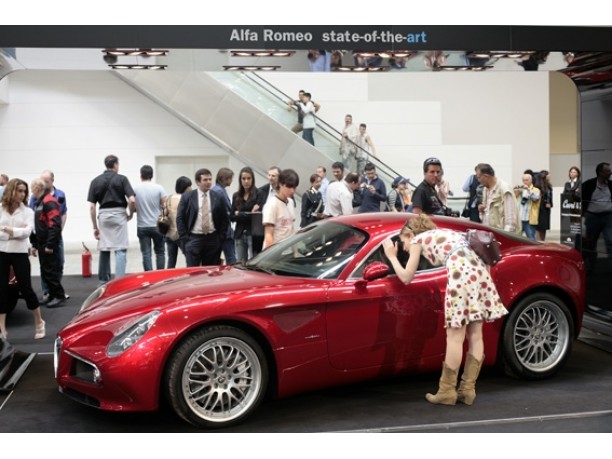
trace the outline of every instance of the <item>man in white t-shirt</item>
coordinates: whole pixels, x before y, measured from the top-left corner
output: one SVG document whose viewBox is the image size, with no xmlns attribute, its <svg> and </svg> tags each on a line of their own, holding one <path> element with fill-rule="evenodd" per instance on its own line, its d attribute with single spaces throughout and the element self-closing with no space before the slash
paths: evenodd
<svg viewBox="0 0 612 459">
<path fill-rule="evenodd" d="M 153 270 L 151 246 L 152 244 L 155 253 L 156 265 L 156 269 L 165 269 L 165 254 L 164 235 L 160 233 L 157 227 L 157 221 L 162 211 L 166 197 L 165 189 L 159 184 L 152 183 L 153 173 L 153 168 L 149 165 L 143 165 L 140 170 L 141 183 L 134 187 L 135 197 L 135 203 L 137 219 L 137 234 L 140 244 L 144 272 Z"/>
<path fill-rule="evenodd" d="M 299 184 L 299 175 L 292 169 L 285 169 L 280 172 L 278 180 L 279 186 L 276 195 L 267 201 L 264 206 L 262 220 L 264 227 L 264 249 L 291 236 L 295 232 L 296 206 L 293 198 L 296 189 Z"/>
<path fill-rule="evenodd" d="M 350 172 L 343 180 L 332 182 L 329 186 L 327 192 L 327 199 L 325 205 L 325 214 L 334 217 L 342 215 L 351 215 L 353 212 L 353 193 L 359 185 L 360 179 L 358 174 L 354 172 Z"/>
</svg>

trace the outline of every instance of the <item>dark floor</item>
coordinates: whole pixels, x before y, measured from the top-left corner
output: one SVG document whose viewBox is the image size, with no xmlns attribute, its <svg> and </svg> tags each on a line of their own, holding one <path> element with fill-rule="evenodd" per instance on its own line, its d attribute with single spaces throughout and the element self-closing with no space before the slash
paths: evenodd
<svg viewBox="0 0 612 459">
<path fill-rule="evenodd" d="M 589 315 L 567 365 L 554 378 L 537 382 L 513 380 L 492 370 L 484 371 L 479 380 L 477 402 L 472 406 L 441 407 L 424 403 L 424 393 L 436 389 L 438 375 L 413 376 L 381 382 L 346 386 L 299 396 L 283 400 L 265 402 L 253 416 L 240 425 L 219 432 L 246 433 L 392 432 L 477 432 L 481 433 L 572 432 L 612 433 L 612 323 Z M 33 341 L 34 327 L 31 315 L 22 300 L 7 322 L 10 342 L 23 353 L 37 353 L 13 391 L 0 394 L 0 433 L 101 432 L 175 433 L 198 431 L 166 410 L 151 414 L 123 414 L 103 412 L 79 404 L 58 393 L 53 375 L 53 343 L 55 332 L 75 314 L 83 300 L 97 285 L 97 279 L 67 276 L 64 283 L 71 298 L 65 306 L 53 310 L 42 308 L 49 335 L 42 340 Z"/>
</svg>

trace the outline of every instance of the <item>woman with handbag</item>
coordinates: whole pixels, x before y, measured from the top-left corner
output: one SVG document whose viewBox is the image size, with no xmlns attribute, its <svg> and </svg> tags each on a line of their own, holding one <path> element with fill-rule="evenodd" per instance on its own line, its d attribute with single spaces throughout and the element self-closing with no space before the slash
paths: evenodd
<svg viewBox="0 0 612 459">
<path fill-rule="evenodd" d="M 389 238 L 383 242 L 385 254 L 390 261 L 399 279 L 406 284 L 411 282 L 417 270 L 421 254 L 434 266 L 445 266 L 448 278 L 444 303 L 446 338 L 446 351 L 438 391 L 435 395 L 427 393 L 426 398 L 432 404 L 454 405 L 458 401 L 471 406 L 475 398 L 475 383 L 484 360 L 483 323 L 495 320 L 508 313 L 500 298 L 487 266 L 483 261 L 467 244 L 465 233 L 444 229 L 438 229 L 430 218 L 425 214 L 420 214 L 407 222 L 400 231 L 399 238 L 405 251 L 409 253 L 409 258 L 404 268 L 397 259 L 398 246 Z M 468 349 L 460 385 L 457 389 L 458 374 L 463 355 L 463 344 L 466 337 L 468 341 Z"/>
<path fill-rule="evenodd" d="M 179 238 L 176 221 L 177 211 L 180 200 L 183 193 L 191 191 L 192 183 L 191 179 L 185 176 L 181 176 L 176 181 L 174 194 L 167 198 L 164 212 L 167 212 L 167 219 L 169 226 L 167 231 L 165 234 L 165 240 L 168 257 L 167 262 L 167 269 L 172 269 L 176 267 L 179 246 L 178 241 Z"/>
</svg>

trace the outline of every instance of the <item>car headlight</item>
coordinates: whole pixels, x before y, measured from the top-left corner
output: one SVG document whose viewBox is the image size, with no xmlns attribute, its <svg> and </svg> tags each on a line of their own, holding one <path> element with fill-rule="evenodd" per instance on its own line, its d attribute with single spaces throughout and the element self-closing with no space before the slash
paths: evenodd
<svg viewBox="0 0 612 459">
<path fill-rule="evenodd" d="M 110 342 L 107 348 L 107 356 L 112 357 L 117 356 L 124 352 L 138 342 L 154 324 L 160 314 L 160 311 L 155 310 L 129 323 L 118 332 Z"/>
<path fill-rule="evenodd" d="M 80 312 L 87 308 L 90 305 L 96 300 L 103 295 L 106 289 L 106 284 L 103 284 L 97 288 L 86 298 L 81 307 L 79 311 Z"/>
</svg>

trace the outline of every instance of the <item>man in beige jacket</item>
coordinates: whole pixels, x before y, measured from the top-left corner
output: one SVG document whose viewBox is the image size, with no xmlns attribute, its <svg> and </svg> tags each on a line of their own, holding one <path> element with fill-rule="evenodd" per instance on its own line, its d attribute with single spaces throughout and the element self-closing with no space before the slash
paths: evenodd
<svg viewBox="0 0 612 459">
<path fill-rule="evenodd" d="M 495 172 L 491 165 L 484 163 L 479 163 L 476 168 L 476 176 L 478 181 L 483 187 L 483 194 L 482 203 L 478 206 L 480 217 L 482 223 L 512 233 L 516 233 L 520 230 L 517 207 L 513 189 L 505 182 L 495 176 Z"/>
</svg>

